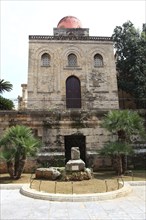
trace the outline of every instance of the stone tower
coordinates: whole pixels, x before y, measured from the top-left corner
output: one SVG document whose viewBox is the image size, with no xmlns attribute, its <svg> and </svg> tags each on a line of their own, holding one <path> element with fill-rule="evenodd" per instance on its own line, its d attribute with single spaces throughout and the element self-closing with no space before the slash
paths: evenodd
<svg viewBox="0 0 146 220">
<path fill-rule="evenodd" d="M 28 93 L 27 108 L 30 109 L 43 109 L 47 110 L 58 109 L 62 110 L 74 108 L 89 110 L 90 109 L 113 109 L 118 108 L 117 86 L 115 64 L 113 49 L 113 43 L 110 37 L 105 37 L 89 36 L 89 28 L 82 28 L 81 23 L 78 19 L 72 16 L 67 16 L 60 20 L 56 28 L 54 28 L 54 36 L 43 36 L 41 35 L 29 36 L 29 54 L 28 77 L 27 89 Z"/>
</svg>

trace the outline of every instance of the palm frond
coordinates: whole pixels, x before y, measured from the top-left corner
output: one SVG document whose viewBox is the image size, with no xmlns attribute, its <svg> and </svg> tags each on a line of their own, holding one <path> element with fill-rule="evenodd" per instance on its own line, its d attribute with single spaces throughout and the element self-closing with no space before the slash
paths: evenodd
<svg viewBox="0 0 146 220">
<path fill-rule="evenodd" d="M 130 137 L 130 135 L 136 134 L 141 136 L 145 134 L 146 133 L 144 127 L 144 121 L 139 115 L 137 112 L 128 110 L 111 110 L 113 111 L 109 111 L 105 116 L 102 122 L 102 127 L 106 128 L 109 131 L 113 133 L 117 133 L 118 135 L 118 131 L 123 131 L 127 137 Z"/>
<path fill-rule="evenodd" d="M 103 148 L 99 150 L 99 154 L 105 156 L 120 155 L 122 154 L 127 155 L 133 153 L 133 150 L 131 145 L 129 144 L 116 141 L 114 142 L 110 142 L 106 144 L 105 144 Z"/>
<path fill-rule="evenodd" d="M 13 86 L 9 81 L 4 81 L 4 79 L 3 79 L 1 80 L 0 81 L 0 93 L 3 93 L 5 91 L 10 92 L 12 90 Z"/>
<path fill-rule="evenodd" d="M 6 159 L 7 158 L 11 157 L 9 155 L 17 154 L 26 156 L 27 155 L 36 155 L 34 154 L 38 151 L 37 150 L 41 145 L 40 146 L 40 141 L 33 136 L 32 130 L 28 127 L 20 125 L 15 125 L 17 126 L 13 126 L 7 129 L 4 134 L 0 140 L 1 151 L 3 152 L 3 156 L 4 154 Z M 7 151 L 7 155 L 6 153 Z"/>
</svg>

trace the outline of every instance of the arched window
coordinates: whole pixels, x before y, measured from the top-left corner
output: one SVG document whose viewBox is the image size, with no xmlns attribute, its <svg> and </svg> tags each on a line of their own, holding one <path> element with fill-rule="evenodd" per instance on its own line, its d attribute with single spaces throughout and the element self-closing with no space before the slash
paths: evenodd
<svg viewBox="0 0 146 220">
<path fill-rule="evenodd" d="M 49 66 L 50 64 L 50 55 L 48 53 L 44 53 L 41 57 L 41 65 L 44 66 Z"/>
<path fill-rule="evenodd" d="M 69 67 L 73 67 L 77 66 L 77 58 L 75 54 L 72 53 L 68 55 L 68 65 Z"/>
<path fill-rule="evenodd" d="M 66 81 L 66 107 L 69 108 L 81 108 L 81 94 L 80 81 L 77 77 L 73 76 L 70 76 Z"/>
<path fill-rule="evenodd" d="M 103 65 L 103 58 L 100 54 L 96 54 L 94 57 L 94 66 L 97 67 L 102 67 Z"/>
</svg>

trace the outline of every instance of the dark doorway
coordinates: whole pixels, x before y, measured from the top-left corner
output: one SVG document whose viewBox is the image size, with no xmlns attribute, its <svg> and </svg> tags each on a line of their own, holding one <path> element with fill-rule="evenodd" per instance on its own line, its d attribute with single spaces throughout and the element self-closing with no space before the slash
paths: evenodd
<svg viewBox="0 0 146 220">
<path fill-rule="evenodd" d="M 81 108 L 81 94 L 80 81 L 77 77 L 73 76 L 70 76 L 66 81 L 66 107 L 69 108 Z"/>
<path fill-rule="evenodd" d="M 86 163 L 86 149 L 85 140 L 85 136 L 81 135 L 68 135 L 70 136 L 65 136 L 65 163 L 69 162 L 67 161 L 71 159 L 71 148 L 74 147 L 79 147 L 80 152 L 80 156 L 82 160 Z"/>
</svg>

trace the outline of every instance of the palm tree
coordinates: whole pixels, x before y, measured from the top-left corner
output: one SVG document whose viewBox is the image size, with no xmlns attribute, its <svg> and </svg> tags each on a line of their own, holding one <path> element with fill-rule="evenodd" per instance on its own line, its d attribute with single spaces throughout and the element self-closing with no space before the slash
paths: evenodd
<svg viewBox="0 0 146 220">
<path fill-rule="evenodd" d="M 111 150 L 110 154 L 114 155 L 113 156 L 117 155 L 119 156 L 120 154 L 120 159 L 122 166 L 121 172 L 123 173 L 126 171 L 127 167 L 127 156 L 131 151 L 128 150 L 129 147 L 127 146 L 132 143 L 131 138 L 132 135 L 138 135 L 142 137 L 144 137 L 145 136 L 144 121 L 139 115 L 137 112 L 126 110 L 111 110 L 113 111 L 109 111 L 107 115 L 106 114 L 104 120 L 103 118 L 102 126 L 112 133 L 112 134 L 117 136 L 117 140 L 115 142 L 111 142 L 110 145 L 112 146 L 111 149 L 109 148 L 109 150 Z M 122 153 L 116 153 L 117 151 Z M 108 150 L 108 149 L 107 147 L 106 150 Z M 106 151 L 105 154 L 106 156 Z M 126 151 L 127 149 L 127 153 Z"/>
<path fill-rule="evenodd" d="M 36 154 L 37 150 L 40 146 L 40 144 L 39 140 L 34 137 L 31 129 L 28 127 L 21 125 L 15 125 L 17 126 L 13 126 L 6 130 L 3 136 L 0 140 L 1 152 L 1 158 L 5 159 L 7 163 L 8 173 L 9 173 L 11 178 L 15 179 L 19 179 L 20 178 L 23 171 L 26 159 L 26 157 L 30 155 L 32 156 Z"/>
<path fill-rule="evenodd" d="M 0 93 L 3 93 L 5 91 L 10 92 L 12 90 L 13 86 L 9 81 L 4 81 L 4 79 L 1 79 L 0 82 Z"/>
<path fill-rule="evenodd" d="M 106 114 L 102 124 L 103 128 L 104 127 L 109 131 L 113 133 L 117 133 L 120 140 L 123 140 L 130 141 L 131 134 L 132 135 L 142 135 L 142 137 L 145 133 L 144 124 L 144 120 L 140 117 L 138 113 L 133 111 L 127 110 L 111 110 L 113 111 L 109 111 L 107 115 Z"/>
<path fill-rule="evenodd" d="M 123 172 L 124 174 L 124 170 L 125 168 L 123 166 L 123 155 L 128 155 L 133 153 L 133 150 L 131 145 L 129 144 L 128 146 L 128 144 L 116 141 L 114 142 L 110 142 L 104 145 L 104 147 L 99 150 L 100 155 L 105 156 L 107 156 L 111 158 L 113 167 L 116 172 L 116 174 L 121 175 Z"/>
<path fill-rule="evenodd" d="M 0 95 L 0 110 L 12 110 L 14 107 L 14 105 L 12 101 L 8 99 L 4 98 Z M 10 82 L 6 81 L 0 79 L 0 94 L 1 94 L 5 91 L 10 92 L 12 90 L 13 86 Z"/>
</svg>

